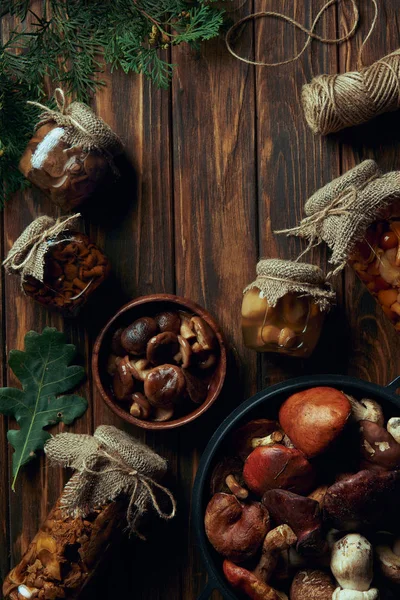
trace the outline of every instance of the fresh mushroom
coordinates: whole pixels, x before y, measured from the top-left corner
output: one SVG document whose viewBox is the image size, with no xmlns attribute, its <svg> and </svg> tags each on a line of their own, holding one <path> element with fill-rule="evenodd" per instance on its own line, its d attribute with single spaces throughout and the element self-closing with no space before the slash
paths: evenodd
<svg viewBox="0 0 400 600">
<path fill-rule="evenodd" d="M 340 530 L 354 530 L 371 526 L 390 524 L 397 519 L 396 507 L 400 499 L 400 471 L 381 471 L 363 470 L 357 473 L 345 477 L 331 486 L 325 495 L 323 512 L 325 521 L 331 526 Z"/>
<path fill-rule="evenodd" d="M 280 431 L 280 427 L 276 420 L 262 419 L 257 419 L 249 422 L 235 431 L 232 437 L 232 444 L 234 452 L 240 456 L 244 461 L 254 449 L 253 440 L 258 439 L 263 439 L 271 435 L 276 431 Z"/>
<path fill-rule="evenodd" d="M 144 394 L 152 406 L 161 406 L 165 407 L 177 402 L 183 397 L 186 387 L 186 381 L 181 369 L 173 365 L 166 364 L 155 367 L 148 373 L 144 382 Z"/>
<path fill-rule="evenodd" d="M 373 577 L 373 551 L 372 546 L 366 538 L 357 533 L 352 533 L 345 536 L 335 543 L 332 550 L 331 561 L 331 570 L 340 587 L 343 589 L 359 591 L 368 591 L 370 587 Z"/>
<path fill-rule="evenodd" d="M 150 317 L 141 317 L 124 329 L 121 335 L 121 343 L 124 349 L 129 353 L 135 355 L 145 354 L 148 341 L 157 334 L 158 328 L 156 321 Z"/>
<path fill-rule="evenodd" d="M 178 353 L 179 347 L 178 337 L 173 332 L 163 332 L 153 337 L 148 341 L 146 355 L 147 360 L 154 365 L 160 365 L 169 363 L 174 360 L 174 356 Z"/>
<path fill-rule="evenodd" d="M 253 572 L 254 575 L 263 582 L 268 583 L 274 573 L 281 553 L 287 550 L 297 542 L 297 537 L 291 528 L 287 524 L 282 524 L 267 533 L 263 543 L 261 557 L 258 564 Z"/>
<path fill-rule="evenodd" d="M 320 570 L 306 568 L 297 572 L 292 582 L 290 590 L 290 600 L 332 600 L 332 595 L 335 589 L 334 583 L 330 574 Z"/>
<path fill-rule="evenodd" d="M 299 450 L 287 448 L 277 444 L 273 446 L 262 446 L 255 449 L 246 459 L 243 470 L 243 478 L 248 488 L 254 493 L 261 497 L 268 489 L 280 488 L 299 493 L 307 493 L 311 491 L 314 486 L 315 480 L 315 472 L 313 466 Z"/>
<path fill-rule="evenodd" d="M 396 441 L 396 442 L 400 444 L 400 418 L 398 417 L 393 417 L 388 421 L 387 426 L 387 430 L 390 434 Z"/>
<path fill-rule="evenodd" d="M 380 543 L 375 549 L 378 567 L 383 576 L 393 584 L 400 585 L 400 560 L 399 545 L 400 537 L 391 544 L 387 543 Z"/>
<path fill-rule="evenodd" d="M 122 402 L 131 401 L 131 397 L 134 390 L 135 384 L 129 359 L 129 355 L 118 361 L 117 368 L 113 378 L 113 388 L 114 394 L 117 400 Z"/>
<path fill-rule="evenodd" d="M 313 556 L 323 554 L 326 549 L 326 543 L 322 535 L 322 517 L 318 502 L 309 498 L 301 496 L 285 490 L 273 489 L 264 494 L 262 501 L 275 523 L 280 524 L 287 523 L 292 529 L 298 538 L 296 549 L 300 554 Z"/>
<path fill-rule="evenodd" d="M 205 528 L 208 539 L 215 549 L 224 557 L 235 562 L 242 562 L 254 556 L 260 548 L 267 533 L 270 529 L 270 521 L 267 509 L 261 504 L 257 502 L 242 503 L 235 496 L 230 494 L 218 493 L 213 496 L 208 504 L 205 515 Z"/>
<path fill-rule="evenodd" d="M 367 591 L 359 591 L 336 588 L 332 596 L 332 600 L 379 600 L 379 592 L 377 588 L 372 588 Z"/>
<path fill-rule="evenodd" d="M 235 564 L 229 560 L 225 560 L 223 564 L 223 571 L 227 580 L 234 589 L 242 593 L 251 600 L 288 600 L 287 596 L 282 592 L 278 591 L 266 583 L 261 581 L 252 573 L 246 569 Z"/>
<path fill-rule="evenodd" d="M 351 419 L 357 422 L 362 421 L 370 421 L 379 425 L 382 426 L 384 425 L 384 417 L 381 405 L 377 402 L 373 400 L 369 399 L 362 399 L 360 402 L 350 395 L 346 395 L 351 405 Z"/>
<path fill-rule="evenodd" d="M 359 421 L 360 428 L 362 465 L 365 468 L 395 470 L 400 468 L 400 446 L 388 431 L 384 427 L 369 421 Z"/>
<path fill-rule="evenodd" d="M 279 421 L 283 429 L 295 446 L 309 458 L 317 456 L 327 450 L 342 432 L 351 414 L 351 405 L 346 395 L 334 388 L 326 387 L 315 387 L 297 393 L 289 397 L 282 405 L 279 412 Z"/>
<path fill-rule="evenodd" d="M 165 312 L 158 313 L 154 318 L 160 331 L 160 332 L 164 332 L 168 331 L 179 335 L 181 324 L 181 320 L 177 312 L 167 311 L 163 311 Z"/>
<path fill-rule="evenodd" d="M 129 411 L 131 415 L 139 419 L 147 420 L 150 416 L 151 412 L 151 405 L 142 393 L 138 392 L 132 395 L 132 403 Z"/>
</svg>

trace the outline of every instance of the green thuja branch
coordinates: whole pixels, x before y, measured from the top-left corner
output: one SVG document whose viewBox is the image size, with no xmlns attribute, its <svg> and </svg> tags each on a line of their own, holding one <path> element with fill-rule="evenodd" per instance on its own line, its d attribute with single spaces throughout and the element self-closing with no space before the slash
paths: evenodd
<svg viewBox="0 0 400 600">
<path fill-rule="evenodd" d="M 0 42 L 0 203 L 24 185 L 24 180 L 17 167 L 20 156 L 32 132 L 38 111 L 26 105 L 27 100 L 43 101 L 45 97 L 45 80 L 54 81 L 77 99 L 88 101 L 98 87 L 104 83 L 101 76 L 105 64 L 128 73 L 139 73 L 151 79 L 159 87 L 168 87 L 174 68 L 160 51 L 184 43 L 194 46 L 217 35 L 223 22 L 223 11 L 212 6 L 212 2 L 205 0 L 102 0 L 98 2 L 91 0 L 43 0 L 42 12 L 34 12 L 32 0 L 0 0 L 0 17 L 11 18 L 15 28 Z"/>
</svg>

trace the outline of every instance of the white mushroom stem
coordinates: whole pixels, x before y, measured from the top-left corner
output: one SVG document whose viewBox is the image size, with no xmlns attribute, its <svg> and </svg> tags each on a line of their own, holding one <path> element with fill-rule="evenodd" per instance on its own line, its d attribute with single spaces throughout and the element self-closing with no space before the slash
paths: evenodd
<svg viewBox="0 0 400 600">
<path fill-rule="evenodd" d="M 284 433 L 278 430 L 273 432 L 269 435 L 261 438 L 253 438 L 251 444 L 254 449 L 261 446 L 269 446 L 273 445 L 282 441 L 284 437 Z"/>
<path fill-rule="evenodd" d="M 400 418 L 398 417 L 394 417 L 390 419 L 389 420 L 387 424 L 387 431 L 390 433 L 397 443 L 400 443 Z"/>
<path fill-rule="evenodd" d="M 22 585 L 19 585 L 17 590 L 19 595 L 20 595 L 24 598 L 30 599 L 35 597 L 34 596 L 40 591 L 36 588 L 30 588 L 24 584 L 20 584 Z"/>
<path fill-rule="evenodd" d="M 289 526 L 285 524 L 283 524 L 270 531 L 265 537 L 263 545 L 261 558 L 256 568 L 252 573 L 265 583 L 267 583 L 275 570 L 280 554 L 292 546 L 297 542 L 297 537 Z"/>
<path fill-rule="evenodd" d="M 384 417 L 382 409 L 380 405 L 376 401 L 369 399 L 363 399 L 359 401 L 349 395 L 346 395 L 351 405 L 352 409 L 352 419 L 358 422 L 363 420 L 370 421 L 376 423 L 381 426 L 385 425 L 384 424 Z"/>
<path fill-rule="evenodd" d="M 366 591 L 361 591 L 351 590 L 338 588 L 333 592 L 332 600 L 379 600 L 379 590 L 375 588 L 371 588 L 370 590 Z"/>
<path fill-rule="evenodd" d="M 331 570 L 341 588 L 348 590 L 364 591 L 368 591 L 373 577 L 373 552 L 372 547 L 368 540 L 359 534 L 348 534 L 334 544 L 332 551 L 331 562 Z"/>
</svg>

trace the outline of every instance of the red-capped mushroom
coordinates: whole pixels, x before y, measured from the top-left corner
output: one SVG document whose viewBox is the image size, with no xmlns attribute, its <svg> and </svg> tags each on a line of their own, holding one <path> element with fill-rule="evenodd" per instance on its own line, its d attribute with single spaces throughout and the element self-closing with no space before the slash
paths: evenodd
<svg viewBox="0 0 400 600">
<path fill-rule="evenodd" d="M 369 421 L 359 421 L 359 427 L 360 425 L 362 467 L 368 469 L 376 469 L 395 470 L 400 468 L 400 446 L 385 428 L 376 423 Z"/>
<path fill-rule="evenodd" d="M 123 347 L 129 354 L 140 355 L 145 353 L 148 341 L 157 334 L 158 328 L 157 324 L 153 318 L 149 317 L 141 317 L 123 330 L 120 340 Z"/>
<path fill-rule="evenodd" d="M 218 493 L 213 496 L 208 504 L 205 516 L 205 528 L 208 539 L 215 549 L 224 557 L 236 562 L 242 562 L 254 556 L 260 548 L 266 535 L 270 528 L 270 523 L 268 511 L 261 503 L 255 502 L 242 503 L 235 496 L 230 494 Z"/>
<path fill-rule="evenodd" d="M 235 564 L 231 561 L 225 560 L 223 564 L 223 571 L 227 580 L 234 589 L 242 593 L 251 600 L 287 600 L 286 594 L 278 591 L 266 583 L 261 581 L 252 573 L 246 569 Z"/>
<path fill-rule="evenodd" d="M 286 523 L 291 527 L 297 537 L 297 542 L 296 549 L 300 554 L 307 555 L 322 555 L 325 551 L 327 546 L 322 534 L 322 517 L 318 502 L 309 498 L 295 494 L 286 490 L 275 489 L 266 492 L 263 497 L 262 502 L 269 512 L 275 523 L 280 524 Z"/>
<path fill-rule="evenodd" d="M 258 447 L 249 455 L 245 462 L 243 472 L 243 478 L 248 488 L 260 497 L 268 490 L 279 488 L 286 489 L 301 494 L 306 494 L 310 492 L 314 486 L 315 482 L 315 472 L 313 466 L 299 450 L 288 448 L 278 444 L 274 446 Z"/>
<path fill-rule="evenodd" d="M 283 429 L 293 443 L 295 447 L 302 451 L 308 458 L 314 457 L 326 451 L 342 432 L 351 414 L 351 405 L 345 394 L 335 388 L 325 387 L 315 387 L 294 394 L 287 399 L 282 405 L 279 412 L 279 421 Z"/>
</svg>

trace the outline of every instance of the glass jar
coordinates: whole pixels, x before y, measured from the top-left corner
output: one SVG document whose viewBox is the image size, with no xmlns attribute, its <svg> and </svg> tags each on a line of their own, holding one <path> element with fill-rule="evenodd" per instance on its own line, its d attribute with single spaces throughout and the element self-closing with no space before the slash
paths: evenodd
<svg viewBox="0 0 400 600">
<path fill-rule="evenodd" d="M 110 264 L 106 256 L 95 244 L 91 243 L 88 237 L 80 232 L 67 230 L 61 233 L 53 239 L 46 242 L 47 248 L 44 259 L 44 272 L 43 283 L 30 275 L 23 280 L 22 286 L 25 293 L 44 306 L 55 309 L 68 316 L 74 316 L 108 275 L 110 271 Z"/>
<path fill-rule="evenodd" d="M 396 330 L 400 333 L 400 201 L 396 200 L 367 229 L 362 241 L 358 242 L 349 259 L 349 263 L 381 306 L 384 312 L 393 324 Z"/>
<path fill-rule="evenodd" d="M 279 298 L 275 306 L 270 306 L 267 300 L 259 288 L 254 287 L 245 293 L 242 305 L 242 329 L 245 346 L 260 352 L 272 352 L 285 354 L 298 357 L 307 357 L 311 355 L 320 337 L 325 315 L 313 298 L 300 293 L 290 292 Z"/>
<path fill-rule="evenodd" d="M 65 132 L 63 128 L 53 122 L 40 126 L 28 143 L 20 162 L 19 169 L 28 180 L 46 194 L 56 204 L 64 210 L 70 210 L 75 208 L 85 201 L 110 175 L 110 166 L 105 156 L 97 151 L 84 151 L 80 145 L 71 145 L 62 139 Z"/>
</svg>

